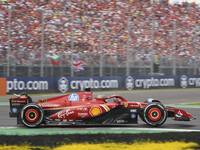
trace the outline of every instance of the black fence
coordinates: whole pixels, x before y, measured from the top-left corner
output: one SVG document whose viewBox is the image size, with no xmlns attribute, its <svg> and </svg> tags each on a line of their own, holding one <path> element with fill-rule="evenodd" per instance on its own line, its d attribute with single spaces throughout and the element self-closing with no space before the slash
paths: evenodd
<svg viewBox="0 0 200 150">
<path fill-rule="evenodd" d="M 41 75 L 41 67 L 39 66 L 26 66 L 17 65 L 13 66 L 10 66 L 9 71 L 10 78 L 11 77 L 40 77 Z M 70 77 L 71 75 L 71 67 L 69 66 L 44 66 L 43 69 L 43 76 L 46 77 L 62 77 L 60 76 Z M 124 67 L 117 67 L 109 66 L 107 67 L 103 67 L 102 72 L 102 76 L 126 76 L 126 71 L 128 70 Z M 93 67 L 84 67 L 84 70 L 79 72 L 74 72 L 74 76 L 82 76 L 80 77 L 89 76 L 100 76 L 100 69 L 99 67 L 95 67 L 91 66 Z M 142 66 L 144 67 L 130 67 L 129 74 L 131 76 L 144 76 L 151 75 L 150 72 L 151 68 L 150 67 L 146 67 Z M 194 68 L 184 67 L 177 67 L 176 70 L 176 75 L 191 75 L 198 74 L 198 70 L 194 70 Z M 154 73 L 154 75 L 172 75 L 172 67 L 159 67 L 158 73 Z M 7 66 L 6 64 L 0 66 L 0 76 L 2 77 L 6 77 L 7 75 Z"/>
</svg>

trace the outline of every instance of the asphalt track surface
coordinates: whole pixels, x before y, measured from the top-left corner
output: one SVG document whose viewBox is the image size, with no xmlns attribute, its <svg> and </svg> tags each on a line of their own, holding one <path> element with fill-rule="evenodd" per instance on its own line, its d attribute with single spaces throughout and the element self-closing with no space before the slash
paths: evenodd
<svg viewBox="0 0 200 150">
<path fill-rule="evenodd" d="M 97 96 L 102 94 L 107 96 L 115 94 L 121 95 L 129 101 L 143 102 L 149 98 L 152 98 L 160 100 L 163 104 L 168 105 L 180 104 L 185 103 L 193 103 L 200 102 L 200 89 L 183 89 L 185 90 L 179 89 L 181 90 L 146 90 L 140 91 L 140 90 L 130 91 L 126 91 L 104 92 L 95 92 L 93 93 L 93 97 Z M 175 121 L 170 118 L 167 119 L 165 123 L 161 126 L 155 129 L 155 127 L 153 130 L 171 130 L 172 131 L 179 130 L 183 131 L 192 130 L 199 130 L 200 132 L 200 107 L 194 107 L 190 106 L 188 107 L 178 107 L 181 109 L 186 110 L 184 111 L 191 113 L 195 118 L 196 116 L 196 120 L 189 121 L 185 122 L 186 121 Z M 148 125 L 143 122 L 139 119 L 138 124 L 128 125 L 115 125 L 107 126 L 95 125 L 73 126 L 75 125 L 66 126 L 67 128 L 72 129 L 88 129 L 107 130 L 112 129 L 110 130 L 128 129 L 127 131 L 134 129 L 152 130 L 152 128 Z M 16 118 L 10 118 L 8 114 L 9 114 L 9 105 L 7 105 L 7 104 L 9 97 L 0 97 L 0 128 L 1 130 L 5 128 L 27 128 L 22 126 L 18 126 L 17 123 Z M 32 96 L 33 101 L 35 102 L 39 99 L 42 99 L 57 96 L 62 94 L 53 94 L 55 95 L 50 95 Z M 53 128 L 57 130 L 58 128 L 53 126 Z"/>
</svg>

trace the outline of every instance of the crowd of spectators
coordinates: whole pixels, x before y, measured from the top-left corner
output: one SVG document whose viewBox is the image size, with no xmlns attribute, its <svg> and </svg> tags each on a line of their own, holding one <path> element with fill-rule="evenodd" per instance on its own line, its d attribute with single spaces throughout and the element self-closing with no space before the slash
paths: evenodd
<svg viewBox="0 0 200 150">
<path fill-rule="evenodd" d="M 198 29 L 200 22 L 200 11 L 198 6 L 195 7 L 194 4 L 179 3 L 175 5 L 169 5 L 167 0 L 158 1 L 142 0 L 1 0 L 0 5 L 0 64 L 4 63 L 6 59 L 9 46 L 10 46 L 10 54 L 11 62 L 18 64 L 22 64 L 26 65 L 32 63 L 39 64 L 42 58 L 41 53 L 43 48 L 44 53 L 43 58 L 49 60 L 51 54 L 56 53 L 61 56 L 63 63 L 69 64 L 70 60 L 71 48 L 73 48 L 73 53 L 78 53 L 84 61 L 84 65 L 91 65 L 91 60 L 93 65 L 98 65 L 101 51 L 101 42 L 102 44 L 102 52 L 106 55 L 104 59 L 106 64 L 114 64 L 120 66 L 125 66 L 126 60 L 127 46 L 129 43 L 129 50 L 130 62 L 131 66 L 140 64 L 141 60 L 144 65 L 148 65 L 151 60 L 151 52 L 159 54 L 161 60 L 164 66 L 170 64 L 175 51 L 176 58 L 185 61 L 186 64 L 192 64 L 195 57 L 199 59 L 200 49 L 200 31 L 196 29 L 196 37 L 195 34 L 195 23 Z M 181 60 L 176 62 L 179 66 L 183 65 Z M 11 9 L 11 17 L 9 17 L 9 9 Z M 10 45 L 9 42 L 9 32 L 10 34 Z M 10 23 L 10 31 L 9 28 L 9 21 Z M 43 27 L 44 20 L 44 29 Z"/>
</svg>

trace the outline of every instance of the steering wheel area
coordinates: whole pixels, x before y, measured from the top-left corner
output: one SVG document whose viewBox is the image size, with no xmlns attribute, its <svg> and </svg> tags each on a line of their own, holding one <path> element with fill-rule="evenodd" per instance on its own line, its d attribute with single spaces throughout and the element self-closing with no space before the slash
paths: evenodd
<svg viewBox="0 0 200 150">
<path fill-rule="evenodd" d="M 119 103 L 120 105 L 121 101 L 122 101 L 124 100 L 118 97 L 111 97 L 113 98 L 104 99 L 105 104 L 106 103 L 110 102 Z"/>
<path fill-rule="evenodd" d="M 114 101 L 116 103 L 120 103 L 121 101 L 120 100 L 116 98 Z"/>
<path fill-rule="evenodd" d="M 120 104 L 123 100 L 124 101 L 126 102 L 126 101 L 123 97 L 116 95 L 112 95 L 114 96 L 107 97 L 104 95 L 97 95 L 96 99 L 97 98 L 101 99 L 105 102 L 103 103 L 107 103 L 112 102 Z"/>
</svg>

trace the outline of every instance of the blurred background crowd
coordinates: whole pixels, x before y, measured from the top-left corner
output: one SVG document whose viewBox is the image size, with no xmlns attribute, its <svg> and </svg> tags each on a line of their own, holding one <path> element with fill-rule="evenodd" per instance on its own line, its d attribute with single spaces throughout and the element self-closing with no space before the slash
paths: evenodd
<svg viewBox="0 0 200 150">
<path fill-rule="evenodd" d="M 200 21 L 200 11 L 198 6 L 194 3 L 190 4 L 186 2 L 177 3 L 174 5 L 169 5 L 167 0 L 159 0 L 155 1 L 143 0 L 1 0 L 0 5 L 0 64 L 6 62 L 9 46 L 10 58 L 18 65 L 28 65 L 32 60 L 35 64 L 40 63 L 42 48 L 44 51 L 44 58 L 48 61 L 52 53 L 56 53 L 61 56 L 64 64 L 70 64 L 70 53 L 80 54 L 85 66 L 92 60 L 92 65 L 98 65 L 99 61 L 98 57 L 101 52 L 102 45 L 102 52 L 106 55 L 105 59 L 105 63 L 116 64 L 117 59 L 117 66 L 124 66 L 126 61 L 127 43 L 130 49 L 130 65 L 136 65 L 140 61 L 145 64 L 148 65 L 151 60 L 151 53 L 158 54 L 164 65 L 168 65 L 168 63 L 173 57 L 174 52 L 177 58 L 186 58 L 186 64 L 192 63 L 195 58 L 199 59 L 200 49 L 199 37 L 200 35 L 199 25 Z M 184 63 L 179 63 L 177 60 L 177 65 L 184 65 Z M 11 13 L 9 17 L 9 9 L 11 9 Z M 9 31 L 10 33 L 10 44 L 9 41 Z M 44 28 L 42 25 L 44 20 Z M 94 57 L 86 57 L 91 55 Z M 10 24 L 10 31 L 8 30 Z"/>
</svg>

